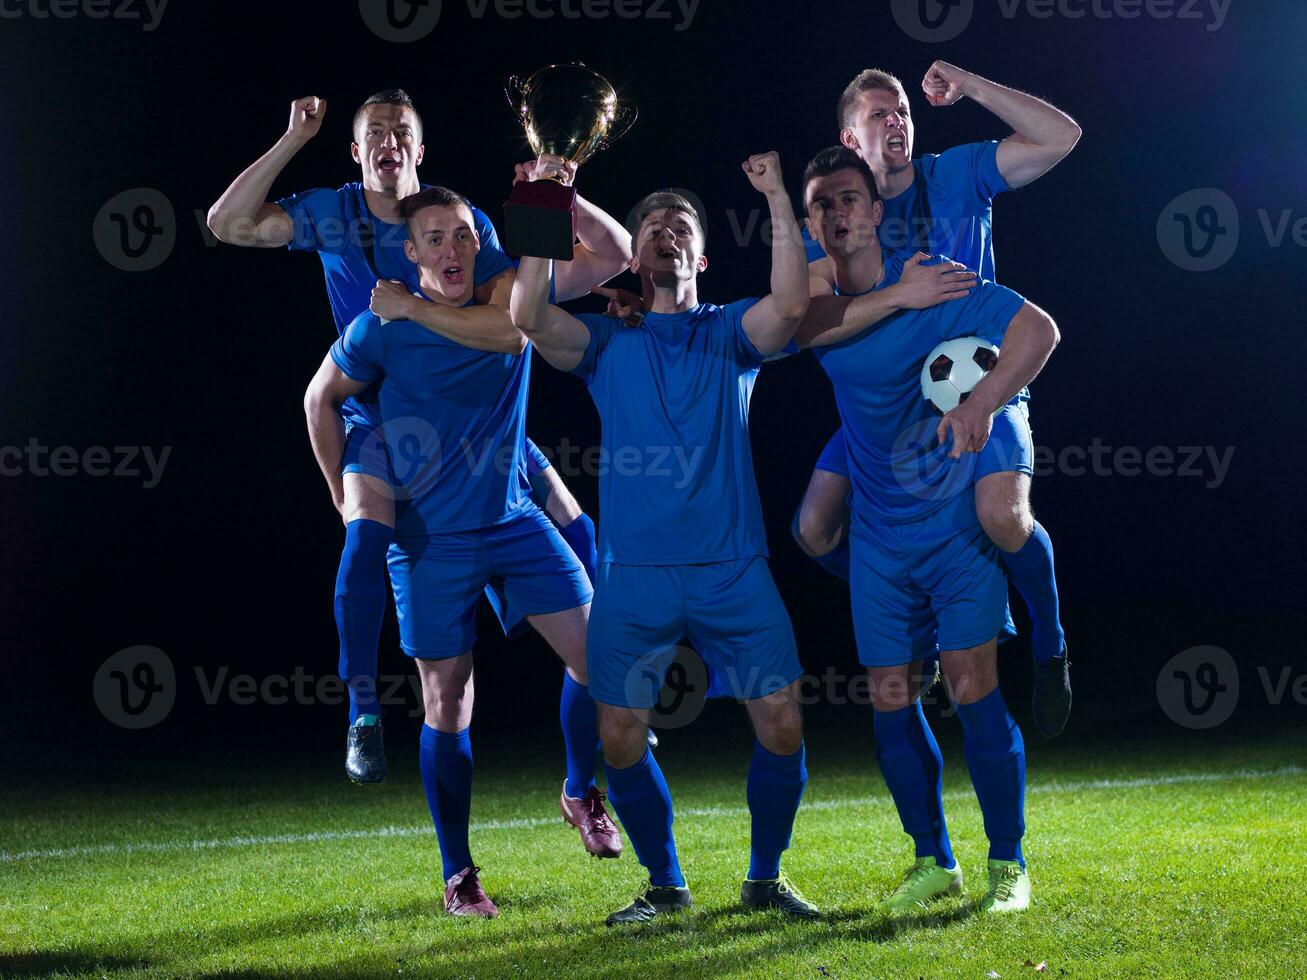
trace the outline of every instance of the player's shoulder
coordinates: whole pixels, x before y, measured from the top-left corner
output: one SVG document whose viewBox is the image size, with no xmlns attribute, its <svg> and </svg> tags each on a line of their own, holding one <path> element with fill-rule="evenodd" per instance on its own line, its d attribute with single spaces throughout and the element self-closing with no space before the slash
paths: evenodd
<svg viewBox="0 0 1307 980">
<path fill-rule="evenodd" d="M 362 339 L 378 331 L 385 322 L 376 314 L 369 309 L 365 309 L 354 318 L 345 330 L 347 334 L 357 339 Z"/>
<path fill-rule="evenodd" d="M 999 142 L 991 140 L 964 143 L 955 145 L 939 153 L 931 154 L 923 154 L 914 161 L 914 165 L 928 178 L 962 168 L 975 168 L 988 155 L 996 152 Z"/>
</svg>

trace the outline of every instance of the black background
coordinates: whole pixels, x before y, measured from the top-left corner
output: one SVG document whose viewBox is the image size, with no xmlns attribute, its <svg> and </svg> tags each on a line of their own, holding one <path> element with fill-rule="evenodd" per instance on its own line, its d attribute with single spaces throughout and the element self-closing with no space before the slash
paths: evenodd
<svg viewBox="0 0 1307 980">
<path fill-rule="evenodd" d="M 1301 53 L 1307 10 L 1234 0 L 1219 31 L 1200 20 L 1039 17 L 980 0 L 969 28 L 948 43 L 916 42 L 898 26 L 887 3 L 761 4 L 703 0 L 686 30 L 673 6 L 668 19 L 473 17 L 465 3 L 446 0 L 437 29 L 415 44 L 387 43 L 367 28 L 356 4 L 173 4 L 148 33 L 139 20 L 37 18 L 25 4 L 0 22 L 4 160 L 2 445 L 172 447 L 157 488 L 135 478 L 21 474 L 1 478 L 4 711 L 34 745 L 110 744 L 145 753 L 245 733 L 301 747 L 339 740 L 345 709 L 330 705 L 204 704 L 194 674 L 333 674 L 337 650 L 330 600 L 342 534 L 305 439 L 301 393 L 335 334 L 315 257 L 215 245 L 201 217 L 231 179 L 281 134 L 291 99 L 313 93 L 331 100 L 324 127 L 274 185 L 274 195 L 358 179 L 348 153 L 350 113 L 372 90 L 405 86 L 426 120 L 424 178 L 461 189 L 498 221 L 514 163 L 529 155 L 501 94 L 507 76 L 578 58 L 608 77 L 641 114 L 629 136 L 582 168 L 581 191 L 620 218 L 641 194 L 667 184 L 693 189 L 706 204 L 710 263 L 700 295 L 720 303 L 766 290 L 769 253 L 756 234 L 741 245 L 730 230 L 760 204 L 738 167 L 748 153 L 779 149 L 792 193 L 805 160 L 836 139 L 834 100 L 857 69 L 879 65 L 902 77 L 917 115 L 917 153 L 1008 134 L 1002 123 L 972 102 L 931 110 L 918 85 L 936 57 L 1049 99 L 1082 123 L 1083 142 L 1050 176 L 995 203 L 998 278 L 1049 310 L 1064 341 L 1035 387 L 1031 418 L 1041 447 L 1236 447 L 1224 482 L 1202 477 L 1052 473 L 1035 481 L 1035 512 L 1052 534 L 1077 681 L 1076 729 L 1118 731 L 1163 719 L 1154 692 L 1159 669 L 1174 653 L 1205 643 L 1230 650 L 1245 684 L 1238 719 L 1302 717 L 1290 698 L 1273 711 L 1262 692 L 1257 668 L 1301 670 L 1304 255 L 1291 236 L 1270 247 L 1257 211 L 1307 217 Z M 807 355 L 763 370 L 751 409 L 754 453 L 775 571 L 809 669 L 857 671 L 846 590 L 800 556 L 787 531 L 816 455 L 838 422 L 826 379 Z M 478 725 L 553 741 L 559 668 L 538 638 L 507 644 L 484 618 L 478 655 Z M 140 643 L 163 649 L 178 671 L 177 707 L 161 725 L 137 733 L 109 724 L 92 701 L 93 675 L 109 654 Z M 1242 238 L 1232 261 L 1212 273 L 1183 272 L 1164 256 L 1154 228 L 1171 199 L 1203 186 L 1225 190 L 1238 205 Z M 111 267 L 92 242 L 92 220 L 110 197 L 141 186 L 161 190 L 175 209 L 176 247 L 158 268 L 130 274 Z M 598 423 L 582 385 L 537 363 L 528 430 L 542 447 L 597 444 Z M 1004 680 L 1023 719 L 1027 649 L 1021 640 L 1004 657 Z M 383 643 L 382 672 L 407 673 L 390 617 Z M 598 521 L 593 476 L 567 480 Z"/>
</svg>

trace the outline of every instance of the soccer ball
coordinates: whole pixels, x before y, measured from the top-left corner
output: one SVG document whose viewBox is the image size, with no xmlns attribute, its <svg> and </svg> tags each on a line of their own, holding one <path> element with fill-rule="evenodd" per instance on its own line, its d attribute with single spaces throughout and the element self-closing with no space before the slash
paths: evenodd
<svg viewBox="0 0 1307 980">
<path fill-rule="evenodd" d="M 922 395 L 935 411 L 942 415 L 956 408 L 994 367 L 999 355 L 999 348 L 980 337 L 973 336 L 947 340 L 938 345 L 926 358 L 921 374 Z"/>
</svg>

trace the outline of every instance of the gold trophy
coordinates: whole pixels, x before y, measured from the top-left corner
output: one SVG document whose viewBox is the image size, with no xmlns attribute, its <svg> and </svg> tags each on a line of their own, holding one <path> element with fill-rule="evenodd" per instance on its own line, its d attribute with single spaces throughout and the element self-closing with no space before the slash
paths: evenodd
<svg viewBox="0 0 1307 980">
<path fill-rule="evenodd" d="M 580 63 L 547 66 L 523 82 L 514 75 L 505 90 L 509 103 L 525 131 L 527 142 L 537 157 L 550 156 L 579 165 L 627 132 L 638 114 L 632 106 L 619 105 L 615 91 L 606 79 Z M 504 206 L 504 245 L 510 254 L 571 261 L 576 234 L 576 189 L 563 184 L 561 176 L 551 175 L 541 180 L 517 182 Z"/>
</svg>

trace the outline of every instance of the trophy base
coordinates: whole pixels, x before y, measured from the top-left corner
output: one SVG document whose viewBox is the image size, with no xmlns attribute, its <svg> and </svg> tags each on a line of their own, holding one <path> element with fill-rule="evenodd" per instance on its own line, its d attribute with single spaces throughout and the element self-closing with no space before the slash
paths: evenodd
<svg viewBox="0 0 1307 980">
<path fill-rule="evenodd" d="M 509 198 L 504 205 L 504 247 L 509 254 L 569 261 L 573 258 L 573 248 L 576 236 L 576 192 L 574 188 L 549 180 L 515 183 Z"/>
</svg>

